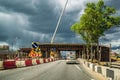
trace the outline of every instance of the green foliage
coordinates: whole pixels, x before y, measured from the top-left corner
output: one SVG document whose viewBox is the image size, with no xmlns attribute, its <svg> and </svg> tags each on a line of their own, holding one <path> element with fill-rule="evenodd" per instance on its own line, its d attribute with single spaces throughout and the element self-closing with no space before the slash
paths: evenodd
<svg viewBox="0 0 120 80">
<path fill-rule="evenodd" d="M 103 0 L 99 0 L 97 4 L 93 3 L 87 3 L 86 7 L 84 11 L 84 13 L 81 17 L 79 22 L 74 24 L 71 26 L 71 30 L 76 32 L 76 33 L 80 34 L 84 41 L 88 44 L 92 42 L 93 43 L 98 43 L 99 37 L 103 36 L 105 31 L 116 25 L 119 26 L 120 24 L 120 17 L 118 16 L 114 16 L 112 15 L 116 13 L 116 12 L 115 8 L 107 6 L 104 4 Z"/>
</svg>

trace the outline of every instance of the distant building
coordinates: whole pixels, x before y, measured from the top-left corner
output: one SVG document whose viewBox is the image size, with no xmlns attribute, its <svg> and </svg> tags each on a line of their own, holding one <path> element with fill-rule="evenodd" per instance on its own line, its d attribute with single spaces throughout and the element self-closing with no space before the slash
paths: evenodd
<svg viewBox="0 0 120 80">
<path fill-rule="evenodd" d="M 9 50 L 9 46 L 7 45 L 0 45 L 0 50 Z"/>
<path fill-rule="evenodd" d="M 111 52 L 111 56 L 116 56 L 118 54 L 115 52 Z"/>
<path fill-rule="evenodd" d="M 7 45 L 0 45 L 0 60 L 7 59 L 9 55 L 10 51 L 9 53 L 9 46 Z"/>
</svg>

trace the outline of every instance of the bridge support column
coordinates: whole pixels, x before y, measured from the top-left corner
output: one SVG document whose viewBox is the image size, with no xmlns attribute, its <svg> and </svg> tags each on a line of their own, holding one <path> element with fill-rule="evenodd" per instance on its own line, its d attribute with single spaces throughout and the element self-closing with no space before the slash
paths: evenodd
<svg viewBox="0 0 120 80">
<path fill-rule="evenodd" d="M 50 55 L 48 51 L 42 51 L 42 58 L 48 58 Z"/>
<path fill-rule="evenodd" d="M 45 58 L 46 54 L 45 56 L 45 51 L 41 51 L 42 53 L 42 58 Z"/>
<path fill-rule="evenodd" d="M 58 53 L 58 58 L 60 59 L 61 58 L 61 54 L 59 50 L 57 53 Z"/>
<path fill-rule="evenodd" d="M 79 50 L 77 50 L 76 53 L 76 58 L 79 58 Z"/>
<path fill-rule="evenodd" d="M 51 57 L 50 56 L 50 52 L 49 51 L 45 51 L 46 57 L 47 58 Z"/>
<path fill-rule="evenodd" d="M 79 58 L 82 58 L 82 50 L 83 49 L 79 50 Z"/>
</svg>

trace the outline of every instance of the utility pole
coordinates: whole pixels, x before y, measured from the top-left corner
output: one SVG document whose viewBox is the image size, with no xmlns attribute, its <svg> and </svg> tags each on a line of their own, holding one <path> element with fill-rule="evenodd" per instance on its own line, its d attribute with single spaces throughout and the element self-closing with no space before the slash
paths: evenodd
<svg viewBox="0 0 120 80">
<path fill-rule="evenodd" d="M 68 2 L 68 0 L 67 0 L 63 9 L 60 16 L 55 30 L 51 40 L 51 45 L 53 42 L 57 31 L 62 18 L 64 12 Z"/>
<path fill-rule="evenodd" d="M 109 50 L 109 65 L 111 68 L 111 45 L 110 43 Z"/>
<path fill-rule="evenodd" d="M 14 46 L 13 47 L 14 44 L 12 39 L 12 51 L 11 58 L 13 58 L 13 53 L 14 55 L 13 51 L 15 50 L 13 50 Z"/>
</svg>

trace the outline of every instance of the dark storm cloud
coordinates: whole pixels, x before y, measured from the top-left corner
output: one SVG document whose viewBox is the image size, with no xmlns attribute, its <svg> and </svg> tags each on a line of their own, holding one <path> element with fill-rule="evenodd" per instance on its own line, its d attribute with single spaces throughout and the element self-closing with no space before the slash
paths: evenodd
<svg viewBox="0 0 120 80">
<path fill-rule="evenodd" d="M 65 2 L 65 0 L 0 0 L 0 37 L 0 42 L 6 42 L 11 45 L 12 42 L 16 40 L 16 36 L 18 38 L 16 42 L 20 43 L 21 44 L 14 43 L 15 45 L 20 47 L 25 46 L 30 46 L 32 41 L 38 41 L 42 43 L 50 43 L 50 41 L 58 21 L 61 11 L 64 6 Z M 75 1 L 69 0 L 68 6 L 67 7 L 64 13 L 60 24 L 55 38 L 55 42 L 58 43 L 71 43 L 69 42 L 78 43 L 83 43 L 83 42 L 80 37 L 78 38 L 75 34 L 75 33 L 70 30 L 71 25 L 78 21 L 79 21 L 81 14 L 85 7 L 85 4 L 88 2 L 95 2 L 98 0 L 73 0 Z M 106 32 L 106 36 L 109 36 L 109 43 L 115 35 L 119 36 L 119 30 L 118 30 L 115 28 L 113 28 Z M 105 2 L 106 4 L 114 7 L 117 8 L 117 9 L 119 13 L 119 3 L 120 1 L 118 0 L 105 0 Z M 113 33 L 114 34 L 110 36 L 109 33 Z M 115 37 L 116 39 L 118 38 L 116 37 Z"/>
<path fill-rule="evenodd" d="M 120 9 L 120 3 L 119 5 L 120 1 L 120 0 L 104 0 L 106 1 L 105 4 L 109 6 L 114 7 L 117 9 Z"/>
<path fill-rule="evenodd" d="M 51 6 L 51 4 L 48 5 L 48 2 L 46 5 L 46 3 L 43 5 L 39 5 L 39 7 L 37 7 L 40 12 L 35 15 L 31 16 L 31 22 L 33 22 L 32 26 L 30 30 L 45 33 L 45 34 L 47 33 L 48 35 L 52 35 L 54 31 L 57 24 L 58 19 L 60 15 L 60 13 L 62 9 L 61 7 L 60 11 L 58 10 L 59 13 L 57 13 L 54 11 L 54 7 L 56 6 Z M 76 9 L 78 10 L 74 10 L 74 12 L 67 12 L 65 11 L 64 13 L 60 24 L 56 35 L 57 36 L 68 39 L 69 38 L 71 38 L 71 35 L 74 33 L 70 30 L 70 26 L 75 22 L 74 20 L 74 16 L 78 15 L 78 13 L 79 13 L 81 9 Z M 41 20 L 42 18 L 42 22 Z"/>
<path fill-rule="evenodd" d="M 23 13 L 27 14 L 25 13 L 29 14 L 33 14 L 35 11 L 34 6 L 34 2 L 33 4 L 31 0 L 11 0 L 13 1 L 9 0 L 0 0 L 0 6 L 3 7 L 9 11 L 18 12 Z"/>
</svg>

